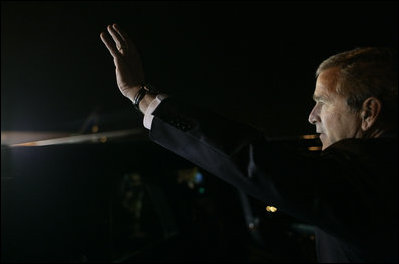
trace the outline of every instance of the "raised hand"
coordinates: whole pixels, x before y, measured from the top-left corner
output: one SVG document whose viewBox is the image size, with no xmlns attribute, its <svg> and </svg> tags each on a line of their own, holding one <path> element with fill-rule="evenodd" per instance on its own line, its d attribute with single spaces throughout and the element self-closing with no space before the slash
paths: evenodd
<svg viewBox="0 0 399 264">
<path fill-rule="evenodd" d="M 144 83 L 144 75 L 140 56 L 135 46 L 126 33 L 121 30 L 117 24 L 107 26 L 108 35 L 106 32 L 101 32 L 100 37 L 112 56 L 114 60 L 117 84 L 121 93 L 126 97 L 132 100 L 139 89 L 140 85 Z"/>
</svg>

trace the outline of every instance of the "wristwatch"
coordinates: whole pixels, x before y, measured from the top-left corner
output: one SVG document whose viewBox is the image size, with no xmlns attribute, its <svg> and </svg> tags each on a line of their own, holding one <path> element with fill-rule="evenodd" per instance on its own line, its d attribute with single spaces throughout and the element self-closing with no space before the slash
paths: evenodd
<svg viewBox="0 0 399 264">
<path fill-rule="evenodd" d="M 159 90 L 158 92 L 153 86 L 149 84 L 144 84 L 146 85 L 141 85 L 141 87 L 137 93 L 136 94 L 133 100 L 133 105 L 136 109 L 140 111 L 139 106 L 140 101 L 143 99 L 146 94 L 150 94 L 154 95 L 159 94 Z"/>
</svg>

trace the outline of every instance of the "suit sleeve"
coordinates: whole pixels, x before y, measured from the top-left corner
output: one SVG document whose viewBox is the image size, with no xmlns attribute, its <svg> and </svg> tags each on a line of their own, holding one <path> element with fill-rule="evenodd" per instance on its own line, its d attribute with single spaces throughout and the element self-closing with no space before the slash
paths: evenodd
<svg viewBox="0 0 399 264">
<path fill-rule="evenodd" d="M 357 223 L 351 223 L 352 219 L 357 219 L 369 209 L 363 206 L 368 202 L 362 200 L 365 196 L 361 188 L 358 188 L 361 172 L 357 171 L 356 161 L 348 159 L 347 155 L 332 151 L 322 157 L 309 156 L 304 153 L 298 153 L 297 149 L 269 139 L 252 127 L 228 120 L 210 112 L 179 102 L 173 98 L 167 98 L 156 108 L 150 134 L 151 140 L 202 168 L 236 187 L 251 196 L 262 201 L 270 203 L 286 213 L 308 223 L 320 226 L 333 233 L 345 231 L 345 224 L 349 231 Z M 335 230 L 335 226 L 340 226 L 341 230 Z M 348 178 L 349 173 L 352 177 Z"/>
</svg>

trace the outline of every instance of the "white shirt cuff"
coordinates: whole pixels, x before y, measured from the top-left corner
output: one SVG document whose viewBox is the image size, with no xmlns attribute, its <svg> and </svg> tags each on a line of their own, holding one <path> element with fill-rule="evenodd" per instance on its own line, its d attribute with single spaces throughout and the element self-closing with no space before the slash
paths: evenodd
<svg viewBox="0 0 399 264">
<path fill-rule="evenodd" d="M 145 128 L 150 129 L 151 129 L 152 121 L 154 117 L 152 114 L 161 102 L 164 99 L 168 97 L 166 94 L 158 94 L 155 99 L 151 102 L 147 108 L 146 112 L 144 114 L 143 124 Z"/>
</svg>

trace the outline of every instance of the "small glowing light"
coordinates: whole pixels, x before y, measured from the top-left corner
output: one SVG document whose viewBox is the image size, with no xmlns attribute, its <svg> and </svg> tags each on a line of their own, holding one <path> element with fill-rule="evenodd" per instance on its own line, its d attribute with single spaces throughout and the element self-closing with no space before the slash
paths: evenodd
<svg viewBox="0 0 399 264">
<path fill-rule="evenodd" d="M 255 229 L 255 224 L 251 222 L 251 224 L 250 222 L 248 226 L 249 230 L 251 230 Z"/>
<path fill-rule="evenodd" d="M 93 125 L 95 126 L 92 126 L 92 133 L 97 133 L 99 131 L 99 127 L 97 125 Z"/>
<path fill-rule="evenodd" d="M 197 171 L 195 175 L 195 180 L 194 178 L 195 183 L 202 183 L 203 181 L 203 174 L 202 176 L 201 172 Z"/>
<path fill-rule="evenodd" d="M 105 136 L 104 136 L 100 138 L 100 142 L 105 143 L 107 141 L 107 137 Z"/>
<path fill-rule="evenodd" d="M 199 193 L 203 194 L 205 192 L 205 188 L 201 187 L 199 189 Z"/>
<path fill-rule="evenodd" d="M 310 135 L 303 135 L 302 138 L 305 139 L 315 139 L 319 137 L 317 134 L 312 134 Z"/>
<path fill-rule="evenodd" d="M 178 183 L 182 183 L 185 182 L 191 190 L 195 188 L 195 185 L 200 184 L 203 182 L 203 175 L 199 171 L 197 167 L 193 167 L 195 168 L 183 169 L 179 170 L 178 173 L 177 181 Z"/>
<path fill-rule="evenodd" d="M 266 211 L 271 212 L 273 213 L 277 211 L 277 208 L 272 206 L 266 206 Z"/>
<path fill-rule="evenodd" d="M 320 151 L 322 147 L 320 146 L 312 146 L 307 148 L 309 149 L 307 150 L 312 151 Z"/>
</svg>

